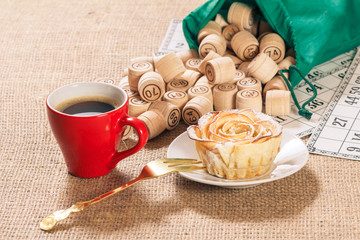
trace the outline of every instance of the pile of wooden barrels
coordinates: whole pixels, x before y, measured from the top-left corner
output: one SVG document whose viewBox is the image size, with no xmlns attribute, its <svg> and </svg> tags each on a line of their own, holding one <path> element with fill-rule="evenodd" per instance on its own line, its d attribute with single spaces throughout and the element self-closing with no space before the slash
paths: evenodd
<svg viewBox="0 0 360 240">
<path fill-rule="evenodd" d="M 255 10 L 242 3 L 234 2 L 228 11 L 227 22 L 219 13 L 214 20 L 209 22 L 199 31 L 198 36 L 199 47 L 198 51 L 192 49 L 176 53 L 172 52 L 160 57 L 141 57 L 132 59 L 130 65 L 124 72 L 124 76 L 119 85 L 126 90 L 129 96 L 129 115 L 137 117 L 145 123 L 149 131 L 149 139 L 154 138 L 166 129 L 173 130 L 182 118 L 189 125 L 196 124 L 199 118 L 208 112 L 225 110 L 250 108 L 274 116 L 284 116 L 290 113 L 291 95 L 283 78 L 279 75 L 279 71 L 296 64 L 294 52 L 291 48 L 286 51 L 286 44 L 279 34 L 275 33 L 267 22 L 256 18 Z M 127 131 L 126 135 L 130 135 L 131 131 Z"/>
</svg>

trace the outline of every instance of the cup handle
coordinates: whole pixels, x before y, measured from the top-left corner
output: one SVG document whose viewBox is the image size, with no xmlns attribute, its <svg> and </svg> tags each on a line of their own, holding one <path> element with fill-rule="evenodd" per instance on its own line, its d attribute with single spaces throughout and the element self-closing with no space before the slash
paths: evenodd
<svg viewBox="0 0 360 240">
<path fill-rule="evenodd" d="M 110 169 L 114 168 L 119 161 L 137 152 L 142 148 L 144 147 L 147 142 L 148 138 L 148 131 L 146 125 L 140 120 L 134 117 L 126 116 L 121 119 L 120 120 L 118 124 L 121 130 L 124 126 L 128 125 L 132 127 L 137 131 L 139 140 L 135 146 L 129 149 L 125 150 L 121 152 L 116 152 L 113 157 L 112 159 Z"/>
</svg>

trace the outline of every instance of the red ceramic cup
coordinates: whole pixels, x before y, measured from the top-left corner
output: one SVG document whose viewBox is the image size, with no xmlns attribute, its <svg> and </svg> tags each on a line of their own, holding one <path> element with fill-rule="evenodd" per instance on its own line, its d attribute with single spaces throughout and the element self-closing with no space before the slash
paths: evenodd
<svg viewBox="0 0 360 240">
<path fill-rule="evenodd" d="M 121 160 L 137 152 L 146 144 L 148 137 L 148 132 L 146 127 L 143 122 L 136 118 L 128 116 L 128 110 L 129 100 L 125 91 L 117 86 L 105 83 L 93 82 L 83 82 L 68 85 L 58 88 L 49 95 L 46 102 L 48 118 L 54 135 L 60 147 L 66 162 L 68 170 L 72 175 L 85 178 L 90 178 L 102 176 L 110 172 L 116 165 Z M 88 116 L 69 115 L 55 109 L 61 103 L 76 98 L 85 96 L 100 96 L 114 99 L 120 104 L 115 109 L 107 112 Z M 122 138 L 126 125 L 131 126 L 137 130 L 139 141 L 133 148 L 120 152 L 116 151 L 116 147 Z"/>
</svg>

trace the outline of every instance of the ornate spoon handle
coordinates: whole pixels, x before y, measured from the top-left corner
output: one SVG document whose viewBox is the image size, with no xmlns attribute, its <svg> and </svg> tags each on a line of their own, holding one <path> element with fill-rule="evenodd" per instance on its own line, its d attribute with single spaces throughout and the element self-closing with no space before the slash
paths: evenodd
<svg viewBox="0 0 360 240">
<path fill-rule="evenodd" d="M 71 206 L 70 208 L 62 210 L 57 211 L 45 218 L 40 222 L 40 228 L 43 230 L 48 231 L 52 229 L 56 224 L 56 223 L 65 219 L 72 213 L 74 213 L 82 211 L 87 207 L 115 194 L 124 189 L 144 179 L 139 177 L 121 186 L 102 195 L 88 201 L 80 202 L 78 202 Z"/>
</svg>

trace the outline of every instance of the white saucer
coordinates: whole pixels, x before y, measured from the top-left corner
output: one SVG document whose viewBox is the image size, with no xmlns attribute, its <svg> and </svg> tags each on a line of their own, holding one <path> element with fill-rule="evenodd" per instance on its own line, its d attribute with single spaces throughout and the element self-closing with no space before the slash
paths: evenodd
<svg viewBox="0 0 360 240">
<path fill-rule="evenodd" d="M 246 188 L 255 186 L 260 184 L 277 180 L 292 175 L 301 169 L 306 163 L 308 159 L 309 153 L 303 141 L 285 130 L 282 135 L 281 149 L 269 170 L 264 175 L 244 180 L 228 180 L 208 174 L 205 170 L 200 170 L 188 172 L 180 172 L 179 174 L 187 179 L 206 184 L 229 188 Z M 194 141 L 189 138 L 186 131 L 177 137 L 170 145 L 167 152 L 167 158 L 192 158 L 199 159 L 199 158 L 194 145 Z"/>
</svg>

